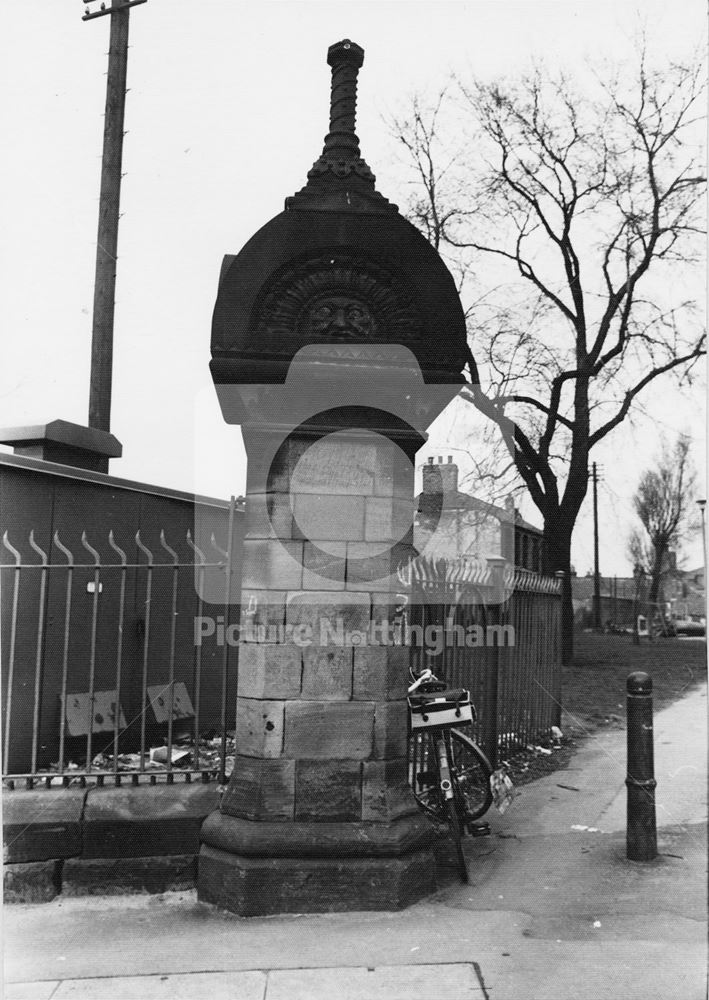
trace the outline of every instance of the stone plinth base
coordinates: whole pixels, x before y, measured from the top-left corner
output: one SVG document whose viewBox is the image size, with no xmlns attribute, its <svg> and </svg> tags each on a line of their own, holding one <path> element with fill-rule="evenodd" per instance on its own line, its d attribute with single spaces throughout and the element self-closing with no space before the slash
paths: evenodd
<svg viewBox="0 0 709 1000">
<path fill-rule="evenodd" d="M 282 913 L 303 913 L 402 909 L 435 890 L 435 864 L 432 849 L 425 848 L 400 857 L 297 858 L 251 857 L 235 855 L 203 844 L 199 859 L 198 898 L 246 917 Z"/>
<path fill-rule="evenodd" d="M 395 910 L 409 905 L 435 890 L 434 828 L 420 812 L 400 817 L 390 823 L 317 823 L 254 822 L 216 812 L 204 822 L 198 872 L 198 898 L 244 916 L 294 912 L 326 912 L 364 910 Z"/>
</svg>

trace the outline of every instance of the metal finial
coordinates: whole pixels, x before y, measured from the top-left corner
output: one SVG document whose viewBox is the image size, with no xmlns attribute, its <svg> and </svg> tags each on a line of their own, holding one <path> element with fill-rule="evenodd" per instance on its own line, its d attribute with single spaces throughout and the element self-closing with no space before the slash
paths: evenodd
<svg viewBox="0 0 709 1000">
<path fill-rule="evenodd" d="M 331 80 L 329 132 L 325 138 L 322 154 L 309 170 L 307 186 L 286 202 L 288 207 L 341 207 L 349 211 L 353 208 L 368 211 L 396 211 L 396 206 L 392 205 L 376 191 L 374 175 L 360 153 L 359 140 L 355 132 L 358 72 L 364 61 L 364 49 L 348 38 L 329 46 L 326 60 L 332 69 Z"/>
</svg>

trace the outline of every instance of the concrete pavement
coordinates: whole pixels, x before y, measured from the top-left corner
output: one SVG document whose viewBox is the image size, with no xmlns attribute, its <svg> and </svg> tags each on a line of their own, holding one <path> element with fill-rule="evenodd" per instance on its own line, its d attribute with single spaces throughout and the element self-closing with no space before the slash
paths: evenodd
<svg viewBox="0 0 709 1000">
<path fill-rule="evenodd" d="M 413 996 L 505 1000 L 701 1000 L 706 994 L 706 688 L 694 691 L 655 717 L 655 745 L 660 858 L 642 866 L 625 861 L 625 732 L 608 730 L 586 740 L 567 768 L 528 785 L 505 816 L 491 815 L 492 837 L 469 841 L 471 885 L 460 886 L 451 867 L 451 881 L 433 897 L 402 912 L 333 914 L 242 919 L 197 902 L 194 892 L 144 896 L 64 898 L 43 905 L 6 907 L 4 914 L 6 1000 L 195 998 L 203 993 L 212 1000 L 321 1000 L 402 1000 Z"/>
</svg>

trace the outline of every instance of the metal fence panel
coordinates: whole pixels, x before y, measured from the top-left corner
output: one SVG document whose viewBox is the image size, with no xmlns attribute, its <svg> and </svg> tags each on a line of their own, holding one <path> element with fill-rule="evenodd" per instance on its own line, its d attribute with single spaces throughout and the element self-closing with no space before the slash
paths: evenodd
<svg viewBox="0 0 709 1000">
<path fill-rule="evenodd" d="M 509 596 L 501 602 L 494 584 L 494 571 L 476 574 L 474 583 L 466 589 L 461 587 L 461 573 L 456 564 L 443 560 L 421 562 L 413 574 L 414 583 L 407 612 L 410 634 L 434 624 L 445 629 L 451 640 L 437 653 L 412 643 L 410 661 L 415 672 L 429 666 L 438 677 L 451 686 L 468 688 L 477 711 L 476 738 L 494 763 L 517 747 L 535 743 L 561 720 L 561 592 L 559 580 L 523 570 L 507 570 L 506 585 Z M 462 644 L 454 626 L 479 626 L 485 640 L 479 645 Z M 505 636 L 514 640 L 508 644 L 498 642 Z"/>
<path fill-rule="evenodd" d="M 141 533 L 90 539 L 70 524 L 65 537 L 11 539 L 5 531 L 0 548 L 2 578 L 3 772 L 5 778 L 63 784 L 76 780 L 115 781 L 174 780 L 178 759 L 180 776 L 226 779 L 229 734 L 235 720 L 237 650 L 217 634 L 209 641 L 195 642 L 195 619 L 205 614 L 238 620 L 238 608 L 230 607 L 230 586 L 234 571 L 234 505 L 232 501 L 226 550 L 212 537 L 209 552 L 197 548 L 190 535 L 172 540 L 159 528 Z M 200 583 L 207 572 L 226 575 L 226 604 L 217 608 L 205 604 Z"/>
</svg>

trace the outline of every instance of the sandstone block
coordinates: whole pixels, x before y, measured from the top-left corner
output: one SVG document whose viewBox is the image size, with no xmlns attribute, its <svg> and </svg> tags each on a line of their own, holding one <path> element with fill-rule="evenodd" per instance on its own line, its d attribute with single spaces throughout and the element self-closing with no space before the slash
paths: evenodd
<svg viewBox="0 0 709 1000">
<path fill-rule="evenodd" d="M 57 862 L 53 860 L 32 862 L 3 864 L 3 900 L 4 904 L 23 903 L 36 903 L 49 902 L 56 897 L 58 890 Z"/>
<path fill-rule="evenodd" d="M 152 786 L 90 787 L 87 792 L 83 829 L 83 841 L 81 855 L 84 859 L 107 858 L 128 858 L 141 856 L 196 855 L 199 849 L 199 832 L 205 817 L 218 807 L 219 799 L 216 783 L 204 784 L 196 782 L 167 784 L 162 782 Z"/>
<path fill-rule="evenodd" d="M 407 775 L 408 762 L 406 758 L 382 761 L 368 761 L 363 763 L 362 794 L 362 820 L 388 823 L 400 816 L 416 812 L 419 808 L 412 794 Z"/>
<path fill-rule="evenodd" d="M 246 496 L 246 524 L 245 539 L 262 539 L 275 538 L 288 539 L 297 537 L 294 531 L 293 513 L 291 507 L 290 495 L 284 493 L 256 493 Z"/>
<path fill-rule="evenodd" d="M 401 909 L 435 890 L 435 866 L 432 849 L 426 848 L 398 857 L 348 858 L 345 859 L 242 857 L 203 844 L 199 860 L 198 898 L 244 916 L 291 912 L 326 912 Z"/>
<path fill-rule="evenodd" d="M 372 645 L 354 648 L 353 683 L 353 699 L 358 700 L 385 701 L 393 701 L 405 698 L 409 680 L 408 672 L 410 655 L 409 647 L 395 646 L 377 646 Z"/>
<path fill-rule="evenodd" d="M 359 760 L 371 757 L 373 748 L 374 704 L 366 702 L 335 703 L 323 701 L 287 702 L 285 718 L 285 742 L 284 755 L 289 758 L 300 759 L 319 759 L 346 758 Z"/>
<path fill-rule="evenodd" d="M 78 788 L 39 788 L 30 790 L 2 788 L 2 811 L 4 843 L 4 861 L 11 864 L 52 860 L 79 854 L 82 848 L 82 818 L 87 790 Z"/>
<path fill-rule="evenodd" d="M 364 538 L 364 500 L 363 496 L 295 493 L 293 504 L 295 522 L 305 538 L 313 540 L 335 541 L 360 540 Z"/>
<path fill-rule="evenodd" d="M 392 591 L 400 590 L 402 585 L 395 573 L 397 564 L 395 550 L 387 548 L 382 551 L 382 544 L 371 542 L 349 542 L 347 548 L 346 589 L 356 591 Z"/>
<path fill-rule="evenodd" d="M 243 643 L 239 651 L 239 663 L 238 696 L 257 699 L 287 699 L 298 698 L 300 694 L 302 667 L 301 648 L 289 642 L 281 643 Z"/>
<path fill-rule="evenodd" d="M 197 876 L 197 852 L 185 855 L 87 859 L 83 858 L 68 859 L 64 865 L 62 875 L 62 895 L 70 897 L 93 895 L 122 895 L 145 892 L 159 894 L 169 891 L 183 891 L 195 888 Z"/>
<path fill-rule="evenodd" d="M 306 451 L 302 452 L 296 461 L 291 457 L 293 472 L 291 487 L 295 493 L 325 494 L 346 496 L 357 495 L 371 495 L 381 461 L 379 453 L 387 447 L 386 439 L 374 434 L 368 439 L 353 435 L 348 431 L 338 431 L 310 444 Z"/>
<path fill-rule="evenodd" d="M 307 541 L 304 546 L 303 561 L 303 590 L 343 590 L 345 585 L 346 542 L 328 542 L 326 549 Z"/>
<path fill-rule="evenodd" d="M 298 540 L 275 539 L 243 539 L 243 568 L 242 585 L 247 588 L 290 590 L 299 588 L 302 582 L 303 542 Z"/>
<path fill-rule="evenodd" d="M 395 702 L 381 703 L 376 704 L 375 717 L 373 757 L 378 760 L 394 758 L 404 758 L 407 754 L 408 732 L 408 705 L 404 700 Z"/>
<path fill-rule="evenodd" d="M 344 642 L 347 632 L 355 630 L 365 632 L 369 629 L 371 604 L 369 593 L 339 593 L 322 591 L 288 593 L 286 605 L 286 623 L 293 626 L 302 625 L 311 628 L 314 641 L 323 644 Z"/>
<path fill-rule="evenodd" d="M 352 695 L 352 648 L 348 646 L 324 646 L 314 644 L 303 649 L 303 672 L 302 695 L 303 699 L 326 701 L 348 701 Z"/>
<path fill-rule="evenodd" d="M 286 591 L 259 589 L 243 587 L 241 597 L 241 642 L 279 642 L 285 618 Z"/>
<path fill-rule="evenodd" d="M 357 760 L 298 760 L 296 766 L 295 796 L 296 800 L 295 818 L 299 821 L 358 821 L 361 817 L 361 763 Z"/>
<path fill-rule="evenodd" d="M 293 819 L 295 798 L 295 761 L 284 759 L 260 759 L 237 755 L 234 768 L 220 807 L 222 813 L 254 820 L 285 821 Z"/>
<path fill-rule="evenodd" d="M 280 757 L 283 749 L 284 717 L 284 706 L 288 703 L 280 701 L 240 698 L 237 703 L 236 730 L 238 734 L 240 754 L 253 757 L 272 758 Z"/>
<path fill-rule="evenodd" d="M 412 497 L 403 498 L 395 497 L 367 497 L 365 503 L 365 541 L 377 541 L 394 542 L 404 538 L 412 528 L 414 512 L 414 502 Z"/>
</svg>

